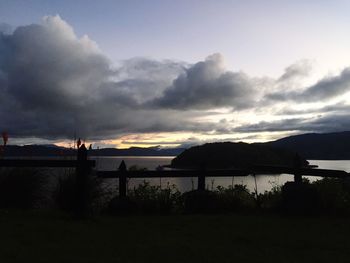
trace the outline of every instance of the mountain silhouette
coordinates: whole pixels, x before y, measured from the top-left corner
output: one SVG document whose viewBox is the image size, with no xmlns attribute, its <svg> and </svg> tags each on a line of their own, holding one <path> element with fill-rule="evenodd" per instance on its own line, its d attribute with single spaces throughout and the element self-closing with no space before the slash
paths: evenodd
<svg viewBox="0 0 350 263">
<path fill-rule="evenodd" d="M 285 149 L 297 152 L 302 156 L 308 159 L 339 160 L 350 160 L 350 131 L 345 131 L 343 132 L 328 133 L 320 134 L 314 133 L 291 136 L 287 137 L 272 142 L 266 143 L 271 146 Z"/>
<path fill-rule="evenodd" d="M 22 146 L 10 145 L 6 145 L 4 155 L 7 157 L 27 157 L 36 156 L 40 157 L 71 156 L 76 156 L 76 150 L 69 148 L 61 147 L 54 145 L 26 145 Z M 132 148 L 124 149 L 111 148 L 95 149 L 89 150 L 89 155 L 92 156 L 176 156 L 186 149 L 181 148 L 168 148 L 150 147 L 146 148 L 138 147 L 130 147 Z"/>
<path fill-rule="evenodd" d="M 350 131 L 328 133 L 320 134 L 314 133 L 291 136 L 274 141 L 263 143 L 248 144 L 245 146 L 236 147 L 235 152 L 236 159 L 239 159 L 239 151 L 245 152 L 252 151 L 252 155 L 261 149 L 253 147 L 254 146 L 264 145 L 269 147 L 268 149 L 278 149 L 293 153 L 297 153 L 305 159 L 334 160 L 350 160 Z M 132 147 L 127 149 L 107 148 L 89 150 L 89 156 L 177 156 L 186 150 L 182 147 L 176 148 L 146 147 L 148 148 L 136 147 Z M 73 149 L 47 144 L 49 145 L 26 145 L 22 146 L 10 145 L 5 146 L 5 156 L 11 157 L 42 156 L 75 156 L 77 152 Z M 218 146 L 223 148 L 223 152 L 226 153 L 226 146 Z M 221 156 L 224 159 L 229 157 Z M 246 146 L 253 145 L 252 147 Z"/>
</svg>

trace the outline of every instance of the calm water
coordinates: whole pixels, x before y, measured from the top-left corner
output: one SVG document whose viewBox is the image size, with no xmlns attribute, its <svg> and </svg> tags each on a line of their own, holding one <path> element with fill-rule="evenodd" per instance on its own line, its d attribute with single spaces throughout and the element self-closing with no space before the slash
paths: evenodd
<svg viewBox="0 0 350 263">
<path fill-rule="evenodd" d="M 141 157 L 120 156 L 116 157 L 95 157 L 97 164 L 97 169 L 102 170 L 116 170 L 123 159 L 128 167 L 135 165 L 139 167 L 145 167 L 150 170 L 154 170 L 159 165 L 168 165 L 174 157 Z M 232 178 L 226 177 L 206 178 L 207 189 L 214 189 L 219 185 L 227 187 L 228 185 L 241 184 L 247 185 L 249 190 L 254 191 L 255 185 L 254 177 L 250 176 L 246 177 L 236 177 Z M 288 181 L 293 181 L 293 175 L 282 174 L 280 175 L 261 175 L 256 177 L 258 192 L 263 192 L 270 189 L 274 186 L 282 185 Z M 196 188 L 197 184 L 197 178 L 161 178 L 157 179 L 145 179 L 153 184 L 160 185 L 166 188 L 168 184 L 175 184 L 180 191 L 188 191 Z M 350 160 L 325 161 L 323 160 L 309 160 L 310 164 L 320 166 L 318 168 L 344 170 L 350 173 Z M 133 188 L 144 181 L 144 179 L 129 179 L 129 188 Z M 116 185 L 117 181 L 116 179 L 108 179 L 111 185 Z M 316 177 L 307 177 L 312 181 L 320 179 Z"/>
</svg>

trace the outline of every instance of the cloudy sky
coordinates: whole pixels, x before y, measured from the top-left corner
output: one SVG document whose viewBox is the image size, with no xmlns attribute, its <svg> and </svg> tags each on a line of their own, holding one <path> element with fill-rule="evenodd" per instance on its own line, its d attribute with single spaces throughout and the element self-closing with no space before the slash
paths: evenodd
<svg viewBox="0 0 350 263">
<path fill-rule="evenodd" d="M 189 145 L 211 141 L 266 141 L 298 133 L 342 131 L 350 129 L 349 111 L 350 107 L 350 1 L 196 1 L 151 1 L 32 1 L 0 0 L 0 131 L 8 131 L 11 143 L 55 143 L 68 145 L 76 135 L 96 145 L 121 147 L 162 145 L 167 146 Z"/>
</svg>

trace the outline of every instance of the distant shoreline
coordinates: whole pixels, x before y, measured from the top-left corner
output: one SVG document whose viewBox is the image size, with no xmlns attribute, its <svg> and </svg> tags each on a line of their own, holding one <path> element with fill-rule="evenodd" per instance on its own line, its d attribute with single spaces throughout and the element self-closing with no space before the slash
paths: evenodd
<svg viewBox="0 0 350 263">
<path fill-rule="evenodd" d="M 89 155 L 88 157 L 92 158 L 105 157 L 111 157 L 111 158 L 115 157 L 134 158 L 174 158 L 177 156 L 175 155 Z M 23 156 L 6 156 L 0 157 L 0 159 L 2 158 L 6 159 L 8 158 L 12 159 L 17 158 L 43 158 L 41 159 L 48 158 L 59 158 L 72 157 L 76 157 L 76 155 L 36 155 L 28 156 L 30 155 L 25 155 Z M 307 159 L 307 161 L 350 161 L 350 159 Z"/>
</svg>

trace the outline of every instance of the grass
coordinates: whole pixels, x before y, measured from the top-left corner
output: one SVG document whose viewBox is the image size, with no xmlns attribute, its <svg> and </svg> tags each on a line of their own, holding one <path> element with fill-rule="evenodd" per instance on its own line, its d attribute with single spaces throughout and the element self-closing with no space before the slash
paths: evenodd
<svg viewBox="0 0 350 263">
<path fill-rule="evenodd" d="M 350 255 L 350 243 L 348 239 L 350 234 L 349 219 L 340 218 L 294 217 L 283 217 L 275 215 L 188 215 L 154 216 L 130 216 L 118 217 L 102 216 L 91 220 L 81 221 L 73 220 L 69 216 L 55 212 L 33 211 L 0 211 L 0 262 L 124 262 L 270 262 L 347 262 Z"/>
</svg>

